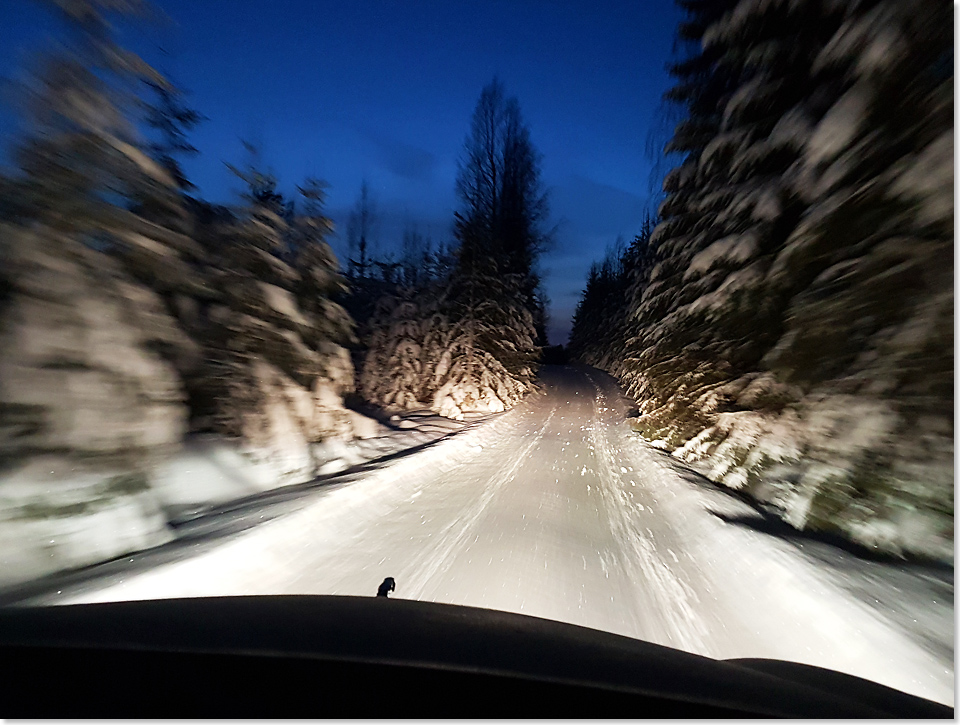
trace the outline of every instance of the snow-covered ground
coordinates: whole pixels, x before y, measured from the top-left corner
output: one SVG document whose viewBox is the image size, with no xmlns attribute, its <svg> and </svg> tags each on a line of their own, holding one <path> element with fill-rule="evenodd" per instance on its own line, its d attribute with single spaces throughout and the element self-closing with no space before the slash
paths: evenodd
<svg viewBox="0 0 960 725">
<path fill-rule="evenodd" d="M 70 570 L 127 555 L 142 556 L 142 550 L 183 542 L 185 533 L 195 539 L 198 526 L 209 536 L 238 530 L 285 513 L 300 505 L 300 499 L 335 479 L 341 483 L 387 463 L 393 457 L 415 451 L 484 418 L 477 414 L 456 422 L 427 410 L 413 410 L 394 415 L 382 422 L 351 411 L 354 432 L 363 437 L 347 439 L 333 438 L 306 448 L 292 446 L 308 459 L 302 467 L 293 467 L 276 451 L 243 450 L 238 442 L 214 435 L 191 436 L 174 454 L 157 463 L 131 491 L 130 472 L 118 468 L 114 475 L 78 472 L 75 464 L 50 455 L 30 458 L 4 476 L 0 484 L 0 590 L 18 589 L 44 576 L 70 577 Z M 0 592 L 0 602 L 17 595 Z"/>
<path fill-rule="evenodd" d="M 238 445 L 216 436 L 198 436 L 187 441 L 180 452 L 156 468 L 153 475 L 153 488 L 163 508 L 172 519 L 195 515 L 210 507 L 279 488 L 283 485 L 274 466 L 268 462 L 258 463 L 249 456 L 242 453 Z M 333 439 L 312 446 L 316 470 L 322 478 L 334 475 L 355 466 L 391 456 L 403 451 L 430 443 L 464 428 L 471 420 L 461 422 L 448 419 L 426 410 L 405 412 L 391 417 L 389 425 L 378 424 L 375 420 L 358 415 L 367 424 L 367 437 L 348 440 Z M 294 478 L 285 483 L 290 486 L 305 482 Z"/>
<path fill-rule="evenodd" d="M 865 598 L 865 589 L 844 585 L 843 570 L 806 555 L 790 542 L 733 521 L 756 514 L 746 503 L 684 475 L 673 460 L 640 442 L 628 428 L 615 382 L 591 369 L 547 368 L 542 377 L 545 391 L 507 413 L 339 486 L 332 486 L 302 499 L 301 509 L 149 570 L 135 569 L 32 600 L 63 603 L 192 596 L 263 594 L 332 594 L 373 595 L 385 576 L 395 577 L 397 597 L 501 609 L 588 626 L 720 658 L 763 657 L 794 660 L 854 674 L 947 704 L 954 704 L 952 579 L 948 602 L 923 600 L 932 590 L 902 591 L 890 606 L 909 601 L 914 609 L 888 613 Z M 903 623 L 912 611 L 921 611 L 937 622 L 932 643 Z M 883 570 L 902 571 L 892 565 L 864 562 L 860 568 L 883 580 Z M 910 587 L 911 575 L 901 572 L 899 588 Z M 847 576 L 865 576 L 852 567 Z"/>
</svg>

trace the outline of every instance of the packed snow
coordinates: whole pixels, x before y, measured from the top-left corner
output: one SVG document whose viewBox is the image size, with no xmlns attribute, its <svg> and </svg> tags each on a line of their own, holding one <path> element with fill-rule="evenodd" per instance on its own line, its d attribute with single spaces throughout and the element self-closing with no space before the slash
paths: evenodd
<svg viewBox="0 0 960 725">
<path fill-rule="evenodd" d="M 616 384 L 607 376 L 590 369 L 548 368 L 542 376 L 545 392 L 492 419 L 344 485 L 313 493 L 298 511 L 223 540 L 222 544 L 145 571 L 133 570 L 38 597 L 34 601 L 65 603 L 218 595 L 303 594 L 373 595 L 386 575 L 396 578 L 396 597 L 500 609 L 587 626 L 719 658 L 764 657 L 798 661 L 850 673 L 944 703 L 953 704 L 952 602 L 916 600 L 943 625 L 935 648 L 846 585 L 844 580 L 786 540 L 737 523 L 758 513 L 733 496 L 710 486 L 673 458 L 646 445 L 630 430 Z M 883 564 L 863 564 L 877 577 Z"/>
</svg>

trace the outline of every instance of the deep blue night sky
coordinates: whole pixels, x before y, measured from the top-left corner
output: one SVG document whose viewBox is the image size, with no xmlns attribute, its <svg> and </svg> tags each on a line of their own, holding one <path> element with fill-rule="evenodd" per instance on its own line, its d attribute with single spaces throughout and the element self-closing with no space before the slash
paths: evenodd
<svg viewBox="0 0 960 725">
<path fill-rule="evenodd" d="M 543 179 L 549 191 L 556 243 L 541 262 L 551 304 L 550 342 L 566 342 L 572 313 L 590 264 L 622 235 L 628 240 L 638 229 L 645 210 L 654 211 L 662 166 L 657 153 L 669 129 L 660 97 L 670 83 L 665 68 L 672 55 L 674 31 L 680 13 L 670 0 L 521 0 L 472 2 L 393 0 L 334 2 L 318 0 L 158 0 L 169 21 L 125 34 L 124 41 L 190 92 L 190 104 L 209 118 L 190 137 L 201 153 L 184 165 L 206 199 L 229 203 L 237 186 L 222 161 L 244 162 L 241 138 L 260 144 L 265 164 L 279 176 L 281 190 L 289 190 L 306 175 L 319 176 L 330 184 L 329 210 L 340 233 L 364 177 L 369 181 L 380 211 L 379 246 L 383 253 L 397 247 L 405 224 L 414 223 L 437 242 L 450 239 L 456 164 L 480 90 L 496 74 L 519 99 L 534 142 L 543 155 Z M 30 52 L 45 43 L 52 30 L 45 11 L 29 0 L 0 0 L 0 76 L 15 77 Z M 0 118 L 0 130 L 6 142 L 13 129 L 8 108 Z M 332 241 L 339 255 L 345 251 L 342 237 Z"/>
</svg>

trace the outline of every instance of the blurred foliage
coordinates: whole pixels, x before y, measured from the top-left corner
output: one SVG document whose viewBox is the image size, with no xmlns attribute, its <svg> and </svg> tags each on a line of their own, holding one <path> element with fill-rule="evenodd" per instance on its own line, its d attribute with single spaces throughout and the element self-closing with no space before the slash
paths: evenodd
<svg viewBox="0 0 960 725">
<path fill-rule="evenodd" d="M 352 320 L 335 299 L 345 288 L 327 238 L 333 227 L 324 213 L 325 187 L 318 179 L 307 179 L 299 188 L 299 201 L 287 200 L 277 190 L 277 180 L 261 169 L 256 154 L 245 168 L 231 167 L 244 184 L 240 205 L 230 210 L 195 198 L 178 159 L 196 152 L 187 135 L 204 117 L 186 105 L 184 92 L 116 41 L 119 24 L 150 17 L 149 5 L 131 0 L 51 0 L 47 4 L 60 20 L 64 30 L 60 46 L 42 55 L 20 88 L 26 131 L 14 147 L 15 172 L 0 182 L 0 209 L 9 225 L 0 236 L 5 264 L 0 275 L 4 329 L 19 341 L 20 353 L 5 353 L 6 375 L 28 381 L 15 392 L 10 384 L 0 389 L 0 429 L 10 434 L 3 447 L 23 454 L 50 449 L 81 457 L 87 452 L 71 449 L 69 420 L 114 407 L 137 414 L 127 395 L 141 385 L 140 400 L 159 395 L 149 377 L 171 381 L 178 391 L 163 398 L 165 422 L 154 423 L 165 432 L 153 436 L 159 449 L 183 438 L 181 418 L 189 417 L 191 430 L 212 430 L 249 439 L 256 429 L 259 443 L 269 446 L 279 390 L 308 400 L 325 384 L 341 392 L 352 388 L 352 371 L 343 345 L 353 341 Z M 44 397 L 30 386 L 41 385 L 41 370 L 73 371 L 76 384 L 96 378 L 102 400 L 66 399 L 33 405 L 25 421 L 19 397 Z M 332 433 L 305 405 L 288 400 L 280 404 L 295 407 L 305 441 Z M 45 337 L 56 324 L 72 347 L 66 359 Z M 58 284 L 52 308 L 44 299 L 44 284 Z M 120 433 L 106 448 L 129 447 Z M 117 330 L 110 338 L 102 328 L 113 319 Z M 315 410 L 335 404 L 326 398 L 313 404 Z M 89 313 L 70 315 L 70 306 Z"/>
<path fill-rule="evenodd" d="M 686 111 L 666 151 L 683 154 L 682 162 L 664 180 L 665 197 L 645 262 L 611 259 L 591 270 L 571 342 L 579 357 L 617 374 L 641 405 L 635 428 L 682 459 L 700 462 L 711 477 L 734 487 L 748 486 L 795 525 L 835 529 L 876 547 L 944 556 L 952 539 L 953 331 L 953 98 L 951 8 L 944 0 L 869 0 L 840 3 L 745 0 L 682 0 L 686 15 L 677 32 L 684 57 L 670 67 L 677 84 L 666 96 Z"/>
</svg>

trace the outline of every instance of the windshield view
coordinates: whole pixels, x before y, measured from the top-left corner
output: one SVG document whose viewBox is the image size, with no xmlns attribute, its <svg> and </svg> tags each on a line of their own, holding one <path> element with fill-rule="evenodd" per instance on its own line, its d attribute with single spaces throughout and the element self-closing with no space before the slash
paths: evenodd
<svg viewBox="0 0 960 725">
<path fill-rule="evenodd" d="M 573 624 L 718 659 L 767 658 L 830 668 L 951 706 L 954 702 L 953 6 L 943 0 L 661 0 L 460 2 L 183 0 L 1 0 L 0 51 L 0 604 L 4 608 L 241 595 L 347 595 L 474 606 Z"/>
</svg>

